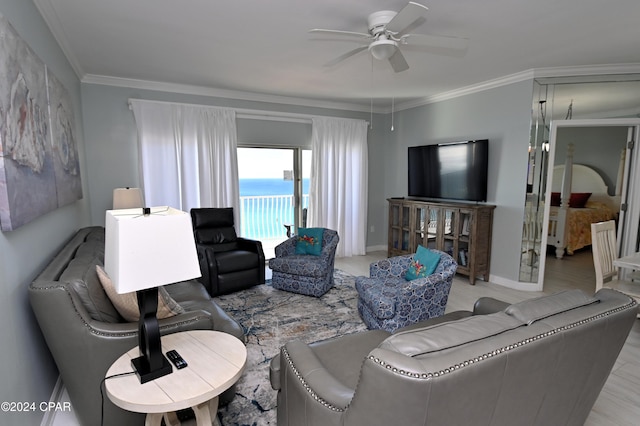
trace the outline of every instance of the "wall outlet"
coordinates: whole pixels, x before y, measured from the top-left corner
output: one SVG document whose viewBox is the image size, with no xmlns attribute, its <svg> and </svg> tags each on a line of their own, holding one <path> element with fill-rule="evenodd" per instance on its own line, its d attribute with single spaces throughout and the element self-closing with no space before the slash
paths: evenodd
<svg viewBox="0 0 640 426">
<path fill-rule="evenodd" d="M 375 232 L 375 228 L 372 224 L 370 227 L 370 232 L 373 233 Z"/>
</svg>

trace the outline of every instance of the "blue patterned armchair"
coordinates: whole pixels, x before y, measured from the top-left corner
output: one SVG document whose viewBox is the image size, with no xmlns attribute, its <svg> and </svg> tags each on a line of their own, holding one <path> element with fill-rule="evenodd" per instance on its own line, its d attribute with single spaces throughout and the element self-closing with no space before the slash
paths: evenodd
<svg viewBox="0 0 640 426">
<path fill-rule="evenodd" d="M 457 268 L 457 264 L 453 258 L 446 253 L 434 250 L 441 257 L 434 273 L 428 277 L 407 281 L 404 277 L 410 265 L 413 255 L 404 255 L 381 260 L 370 265 L 370 277 L 358 276 L 355 283 L 358 294 L 358 310 L 363 320 L 369 329 L 382 329 L 393 332 L 399 328 L 431 318 L 440 316 L 444 314 L 453 278 Z"/>
<path fill-rule="evenodd" d="M 275 247 L 275 258 L 269 260 L 269 266 L 272 271 L 272 286 L 277 289 L 318 297 L 327 292 L 333 285 L 334 264 L 336 248 L 339 241 L 339 237 L 336 231 L 324 228 L 323 232 L 321 252 L 319 256 L 308 254 L 295 254 L 297 241 L 297 237 L 293 236 Z"/>
</svg>

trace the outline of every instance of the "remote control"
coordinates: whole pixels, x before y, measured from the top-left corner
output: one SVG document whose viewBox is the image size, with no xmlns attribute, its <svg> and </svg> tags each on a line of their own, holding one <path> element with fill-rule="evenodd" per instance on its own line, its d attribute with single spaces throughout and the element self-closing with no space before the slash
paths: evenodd
<svg viewBox="0 0 640 426">
<path fill-rule="evenodd" d="M 180 356 L 176 350 L 171 350 L 166 353 L 166 354 L 170 361 L 175 365 L 177 369 L 181 369 L 187 367 L 187 362 Z"/>
</svg>

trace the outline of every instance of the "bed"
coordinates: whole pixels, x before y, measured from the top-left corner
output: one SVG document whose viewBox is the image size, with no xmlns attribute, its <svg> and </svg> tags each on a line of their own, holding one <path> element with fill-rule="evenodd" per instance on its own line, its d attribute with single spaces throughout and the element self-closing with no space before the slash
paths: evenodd
<svg viewBox="0 0 640 426">
<path fill-rule="evenodd" d="M 569 146 L 566 164 L 554 166 L 550 201 L 548 237 L 548 244 L 556 247 L 556 258 L 561 259 L 565 254 L 572 255 L 577 250 L 591 245 L 591 237 L 590 224 L 598 222 L 615 219 L 619 212 L 621 198 L 619 194 L 609 195 L 608 188 L 600 174 L 592 168 L 585 165 L 573 164 L 573 147 Z M 621 158 L 621 165 L 624 165 L 624 158 Z M 617 180 L 621 179 L 620 172 Z M 618 183 L 617 188 L 622 187 Z"/>
</svg>

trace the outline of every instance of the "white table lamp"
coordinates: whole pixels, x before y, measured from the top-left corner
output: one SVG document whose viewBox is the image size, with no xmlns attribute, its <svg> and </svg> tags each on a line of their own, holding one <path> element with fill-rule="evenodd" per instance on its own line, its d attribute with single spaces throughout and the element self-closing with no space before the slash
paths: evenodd
<svg viewBox="0 0 640 426">
<path fill-rule="evenodd" d="M 140 310 L 139 331 L 140 358 L 131 360 L 142 384 L 172 372 L 172 367 L 162 353 L 159 326 L 156 314 L 158 303 L 158 286 L 196 278 L 201 276 L 190 217 L 187 213 L 168 207 L 152 207 L 106 211 L 105 256 L 105 271 L 110 277 L 117 293 L 137 292 L 138 304 Z"/>
<path fill-rule="evenodd" d="M 115 188 L 113 191 L 113 210 L 134 208 L 138 207 L 140 208 L 144 207 L 143 196 L 141 188 L 134 188 L 127 187 L 123 188 Z"/>
</svg>

